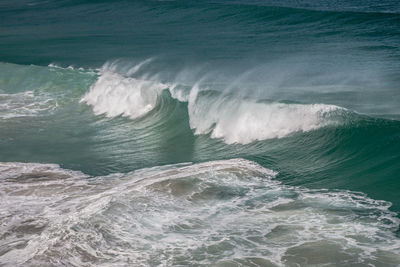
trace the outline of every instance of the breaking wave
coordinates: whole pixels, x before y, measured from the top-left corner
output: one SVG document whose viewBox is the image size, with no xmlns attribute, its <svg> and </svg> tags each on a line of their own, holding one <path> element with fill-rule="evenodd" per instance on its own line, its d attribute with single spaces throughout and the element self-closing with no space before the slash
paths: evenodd
<svg viewBox="0 0 400 267">
<path fill-rule="evenodd" d="M 220 139 L 229 144 L 235 143 L 246 144 L 254 141 L 275 138 L 281 138 L 296 132 L 305 132 L 341 122 L 340 115 L 345 113 L 346 109 L 333 105 L 315 104 L 286 103 L 270 101 L 261 101 L 249 98 L 240 98 L 236 95 L 231 93 L 225 93 L 206 88 L 201 89 L 198 83 L 191 87 L 185 87 L 146 79 L 127 77 L 115 72 L 115 69 L 110 69 L 109 65 L 104 66 L 97 80 L 91 87 L 89 91 L 80 101 L 92 106 L 95 115 L 103 114 L 108 117 L 126 116 L 132 119 L 136 119 L 144 116 L 154 109 L 160 101 L 160 97 L 171 97 L 177 100 L 188 104 L 189 123 L 195 134 L 208 134 L 213 138 Z M 133 70 L 129 70 L 127 74 L 132 75 L 140 68 L 141 64 Z M 165 89 L 169 94 L 161 94 Z"/>
<path fill-rule="evenodd" d="M 104 114 L 109 117 L 115 117 L 120 115 L 129 117 L 133 119 L 143 116 L 153 109 L 154 109 L 157 103 L 157 99 L 158 95 L 165 86 L 161 83 L 142 80 L 131 78 L 126 78 L 118 74 L 109 72 L 103 72 L 95 84 L 91 87 L 89 92 L 82 98 L 81 102 L 85 102 L 93 107 L 93 110 L 96 115 Z"/>
</svg>

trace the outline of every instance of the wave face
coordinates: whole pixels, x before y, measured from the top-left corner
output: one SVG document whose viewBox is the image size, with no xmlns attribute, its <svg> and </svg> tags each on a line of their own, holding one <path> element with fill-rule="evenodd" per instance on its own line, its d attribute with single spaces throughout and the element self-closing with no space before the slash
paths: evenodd
<svg viewBox="0 0 400 267">
<path fill-rule="evenodd" d="M 234 0 L 174 1 L 2 0 L 0 6 L 0 265 L 11 266 L 173 266 L 306 266 L 310 265 L 367 266 L 399 266 L 400 158 L 400 1 L 381 0 L 351 1 Z"/>
<path fill-rule="evenodd" d="M 132 265 L 184 265 L 231 264 L 258 265 L 333 264 L 391 265 L 399 262 L 400 241 L 391 231 L 399 226 L 399 220 L 393 212 L 388 211 L 389 203 L 370 199 L 363 194 L 341 191 L 313 190 L 283 185 L 274 179 L 276 173 L 253 162 L 240 159 L 193 164 L 174 165 L 138 170 L 131 173 L 86 179 L 82 173 L 62 169 L 56 165 L 47 164 L 1 163 L 1 189 L 7 198 L 8 208 L 2 207 L 3 227 L 7 232 L 0 257 L 1 262 L 11 265 L 19 264 L 28 265 L 56 264 L 98 266 L 119 265 L 128 263 Z"/>
</svg>

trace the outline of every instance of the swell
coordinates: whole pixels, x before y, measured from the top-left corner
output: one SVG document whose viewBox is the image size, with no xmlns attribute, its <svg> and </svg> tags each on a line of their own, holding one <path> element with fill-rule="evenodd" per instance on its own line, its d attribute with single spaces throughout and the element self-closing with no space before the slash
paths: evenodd
<svg viewBox="0 0 400 267">
<path fill-rule="evenodd" d="M 341 5 L 324 5 L 323 1 L 316 3 L 295 3 L 288 1 L 270 1 L 266 2 L 254 1 L 245 1 L 203 1 L 203 5 L 228 9 L 233 8 L 241 10 L 251 9 L 253 10 L 269 10 L 267 9 L 283 10 L 287 13 L 294 12 L 310 12 L 333 13 L 368 14 L 375 15 L 379 14 L 386 15 L 396 14 L 400 11 L 398 3 L 382 3 L 374 5 L 373 1 L 365 3 L 364 2 L 360 3 L 356 6 L 354 5 L 346 6 L 346 2 Z M 41 8 L 46 8 L 83 6 L 106 5 L 111 2 L 107 0 L 98 0 L 94 1 L 82 0 L 65 0 L 52 3 L 37 1 L 15 3 L 12 1 L 2 3 L 3 8 L 8 11 L 25 10 Z M 197 6 L 202 6 L 196 1 L 174 1 L 171 3 L 156 3 L 160 6 L 166 8 L 173 8 Z M 147 2 L 141 1 L 142 6 L 153 6 L 157 1 Z M 112 1 L 122 3 L 126 2 L 122 0 L 120 1 Z"/>
<path fill-rule="evenodd" d="M 317 48 L 322 45 L 322 51 L 328 49 L 343 53 L 349 48 L 359 51 L 360 47 L 371 47 L 376 50 L 398 55 L 397 45 L 398 41 L 399 18 L 398 14 L 339 11 L 331 10 L 311 10 L 294 5 L 286 7 L 255 5 L 224 3 L 199 3 L 195 1 L 140 1 L 133 3 L 118 1 L 112 5 L 106 1 L 63 1 L 59 3 L 45 3 L 30 7 L 26 4 L 20 9 L 11 9 L 4 13 L 4 42 L 0 54 L 1 60 L 18 63 L 31 64 L 48 64 L 54 60 L 63 64 L 98 65 L 109 59 L 127 56 L 142 57 L 157 55 L 178 55 L 188 59 L 185 63 L 190 63 L 190 59 L 202 59 L 221 60 L 264 56 L 266 60 L 275 54 L 270 51 L 281 48 L 282 52 L 306 50 L 311 43 Z M 329 44 L 338 42 L 350 44 L 343 47 L 332 48 Z M 60 26 L 69 30 L 61 38 L 57 33 Z M 29 45 L 34 53 L 27 53 L 19 43 Z M 166 48 L 160 48 L 157 43 L 164 43 Z M 35 35 L 40 41 L 31 41 Z M 276 43 L 282 44 L 284 48 L 276 47 Z M 202 46 L 207 39 L 207 47 Z M 32 27 L 37 24 L 44 27 Z M 52 25 L 45 24 L 52 20 Z M 368 53 L 363 54 L 368 57 Z"/>
</svg>

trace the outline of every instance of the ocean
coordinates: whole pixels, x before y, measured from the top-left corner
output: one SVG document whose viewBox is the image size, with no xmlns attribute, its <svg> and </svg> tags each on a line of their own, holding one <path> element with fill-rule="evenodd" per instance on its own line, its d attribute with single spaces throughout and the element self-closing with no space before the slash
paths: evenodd
<svg viewBox="0 0 400 267">
<path fill-rule="evenodd" d="M 138 1 L 76 0 L 1 0 L 0 5 L 0 266 L 400 266 L 400 2 L 392 0 L 315 0 L 204 0 Z"/>
</svg>

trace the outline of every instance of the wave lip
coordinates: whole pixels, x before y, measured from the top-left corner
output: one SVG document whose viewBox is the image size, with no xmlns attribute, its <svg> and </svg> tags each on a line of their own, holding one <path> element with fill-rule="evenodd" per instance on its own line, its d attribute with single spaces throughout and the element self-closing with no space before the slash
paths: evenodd
<svg viewBox="0 0 400 267">
<path fill-rule="evenodd" d="M 166 86 L 161 83 L 147 80 L 142 80 L 123 76 L 119 74 L 109 71 L 103 71 L 96 82 L 91 87 L 88 93 L 82 98 L 80 102 L 84 102 L 93 107 L 93 110 L 96 115 L 104 114 L 108 117 L 125 116 L 133 119 L 141 117 L 150 111 L 156 106 L 158 95 Z"/>
<path fill-rule="evenodd" d="M 158 81 L 156 75 L 149 79 L 149 75 L 138 78 L 131 77 L 143 66 L 149 62 L 145 61 L 131 68 L 119 70 L 117 63 L 108 63 L 104 65 L 97 80 L 86 94 L 80 101 L 92 106 L 95 115 L 103 114 L 108 117 L 124 116 L 135 119 L 143 116 L 152 110 L 161 102 L 159 98 L 171 97 L 179 101 L 188 103 L 189 125 L 195 134 L 209 134 L 211 138 L 221 139 L 228 144 L 238 143 L 245 144 L 257 141 L 275 138 L 281 138 L 297 132 L 306 132 L 330 125 L 340 123 L 343 116 L 335 116 L 343 113 L 346 109 L 334 105 L 287 103 L 268 101 L 263 101 L 228 93 L 200 87 L 199 82 L 190 87 L 178 83 L 166 84 Z M 160 94 L 164 90 L 168 90 L 170 94 Z M 126 75 L 119 74 L 118 71 L 123 73 Z"/>
<path fill-rule="evenodd" d="M 231 144 L 235 143 L 246 144 L 256 141 L 277 138 L 281 138 L 296 132 L 306 132 L 339 122 L 332 115 L 337 111 L 342 111 L 346 109 L 334 105 L 316 104 L 290 104 L 275 102 L 266 103 L 243 99 L 227 98 L 221 97 L 215 100 L 206 99 L 206 101 L 202 100 L 201 97 L 193 96 L 189 102 L 190 127 L 195 130 L 195 134 L 209 134 L 213 138 L 218 138 L 223 139 L 226 143 Z"/>
</svg>

